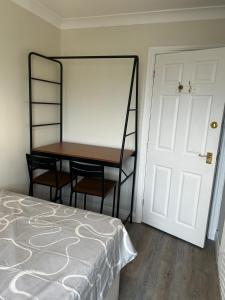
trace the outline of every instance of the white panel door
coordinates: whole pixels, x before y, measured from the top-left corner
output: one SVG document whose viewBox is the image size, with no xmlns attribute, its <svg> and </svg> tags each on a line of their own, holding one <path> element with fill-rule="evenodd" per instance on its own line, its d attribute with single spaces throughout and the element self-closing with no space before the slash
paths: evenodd
<svg viewBox="0 0 225 300">
<path fill-rule="evenodd" d="M 155 74 L 152 102 L 146 171 L 143 216 L 143 222 L 201 247 L 204 246 L 210 202 L 213 179 L 225 98 L 225 48 L 182 52 L 156 55 Z M 206 158 L 198 155 L 206 155 L 207 151 L 213 153 L 212 164 L 206 164 Z M 215 129 L 211 128 L 211 121 L 216 121 L 219 126 Z M 179 84 L 183 85 L 183 89 L 178 89 Z"/>
</svg>

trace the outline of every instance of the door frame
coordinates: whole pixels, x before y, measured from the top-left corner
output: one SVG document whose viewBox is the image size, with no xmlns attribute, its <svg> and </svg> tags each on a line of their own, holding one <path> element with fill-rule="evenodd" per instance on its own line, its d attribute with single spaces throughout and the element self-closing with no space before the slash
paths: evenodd
<svg viewBox="0 0 225 300">
<path fill-rule="evenodd" d="M 148 140 L 150 128 L 151 109 L 153 88 L 154 78 L 154 70 L 156 55 L 161 54 L 171 53 L 185 51 L 200 50 L 225 47 L 225 44 L 219 44 L 215 45 L 209 44 L 211 45 L 207 45 L 185 46 L 175 46 L 153 47 L 148 47 L 148 52 L 147 67 L 145 84 L 144 89 L 144 100 L 142 106 L 140 110 L 141 114 L 140 119 L 141 120 L 140 127 L 140 132 L 139 149 L 137 169 L 136 207 L 136 211 L 135 220 L 138 224 L 142 222 L 142 216 L 144 196 L 147 155 Z M 224 158 L 220 160 L 220 164 L 218 167 L 218 175 L 215 182 L 214 191 L 211 202 L 211 212 L 209 215 L 209 222 L 208 231 L 207 235 L 209 239 L 215 239 L 216 231 L 218 223 L 220 209 L 222 197 L 223 187 L 225 179 L 225 174 L 222 174 L 222 167 L 225 168 L 225 138 L 224 143 L 221 148 L 221 157 Z"/>
</svg>

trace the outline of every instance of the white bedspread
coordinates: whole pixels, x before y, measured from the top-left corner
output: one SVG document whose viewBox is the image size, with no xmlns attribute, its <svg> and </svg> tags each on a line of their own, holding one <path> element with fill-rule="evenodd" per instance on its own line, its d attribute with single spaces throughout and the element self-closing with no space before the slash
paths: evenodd
<svg viewBox="0 0 225 300">
<path fill-rule="evenodd" d="M 69 207 L 30 197 L 5 191 L 0 191 L 0 299 L 10 300 L 31 299 L 44 299 L 65 300 L 74 299 L 91 300 L 102 299 L 106 294 L 112 282 L 122 267 L 135 258 L 136 254 L 125 229 L 120 220 L 91 212 Z"/>
</svg>

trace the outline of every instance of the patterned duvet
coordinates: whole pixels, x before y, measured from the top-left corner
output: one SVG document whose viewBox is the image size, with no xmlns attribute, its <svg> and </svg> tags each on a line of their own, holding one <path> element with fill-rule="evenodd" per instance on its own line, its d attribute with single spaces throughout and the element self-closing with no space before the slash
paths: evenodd
<svg viewBox="0 0 225 300">
<path fill-rule="evenodd" d="M 10 300 L 31 299 L 56 299 L 64 300 L 71 299 L 93 300 L 102 299 L 106 294 L 114 279 L 123 266 L 135 258 L 136 254 L 125 229 L 120 220 L 91 212 L 69 207 L 30 197 L 5 191 L 0 191 L 0 299 Z"/>
</svg>

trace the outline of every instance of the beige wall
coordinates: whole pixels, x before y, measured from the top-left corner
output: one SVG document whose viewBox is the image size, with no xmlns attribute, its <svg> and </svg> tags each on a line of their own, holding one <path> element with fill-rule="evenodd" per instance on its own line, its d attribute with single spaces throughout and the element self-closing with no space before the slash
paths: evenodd
<svg viewBox="0 0 225 300">
<path fill-rule="evenodd" d="M 225 34 L 224 30 L 225 26 L 225 20 L 211 20 L 209 21 L 201 21 L 189 22 L 154 24 L 127 26 L 111 27 L 97 28 L 79 29 L 63 30 L 61 33 L 61 51 L 63 55 L 78 54 L 82 55 L 95 54 L 138 54 L 140 57 L 140 76 L 141 74 L 140 82 L 142 88 L 145 82 L 144 77 L 146 72 L 147 60 L 147 52 L 149 47 L 192 45 L 190 46 L 204 45 L 225 44 Z M 141 96 L 143 95 L 143 90 Z"/>
<path fill-rule="evenodd" d="M 147 67 L 147 53 L 149 47 L 180 45 L 209 45 L 225 43 L 225 20 L 173 23 L 84 29 L 66 30 L 61 31 L 16 5 L 7 0 L 0 0 L 0 59 L 1 63 L 0 76 L 0 99 L 1 103 L 0 118 L 0 187 L 21 191 L 26 191 L 27 184 L 26 175 L 25 153 L 28 149 L 29 142 L 28 121 L 28 92 L 27 69 L 27 53 L 32 50 L 46 54 L 59 54 L 61 49 L 61 54 L 67 55 L 86 54 L 128 54 L 132 53 L 140 55 L 140 100 L 141 116 L 143 112 L 142 106 L 144 97 L 145 78 Z M 107 64 L 96 62 L 77 62 L 76 66 L 69 63 L 65 63 L 65 76 L 64 135 L 65 139 L 70 140 L 116 146 L 120 145 L 124 115 L 128 93 L 130 74 L 130 64 L 117 62 Z M 39 143 L 47 142 L 41 138 Z M 125 202 L 124 208 L 128 207 Z M 42 119 L 43 114 L 39 113 Z"/>
<path fill-rule="evenodd" d="M 121 130 L 125 115 L 124 111 L 127 100 L 129 80 L 129 66 L 125 69 L 124 65 L 116 62 L 114 70 L 110 65 L 105 63 L 105 70 L 102 62 L 70 62 L 65 65 L 65 73 L 66 83 L 64 103 L 65 138 L 71 140 L 116 146 L 121 144 Z M 175 46 L 208 46 L 225 44 L 225 20 L 215 20 L 211 21 L 204 21 L 140 25 L 113 27 L 63 30 L 61 33 L 61 53 L 64 55 L 88 55 L 121 54 L 138 54 L 140 57 L 140 125 L 142 120 L 144 95 L 146 79 L 148 52 L 148 47 Z M 125 210 L 128 206 L 127 199 L 123 199 L 122 205 Z M 140 199 L 143 195 L 137 195 Z M 118 71 L 116 76 L 115 69 Z"/>
<path fill-rule="evenodd" d="M 60 31 L 54 27 L 8 0 L 1 0 L 0 3 L 0 188 L 7 188 L 16 191 L 24 192 L 27 191 L 27 173 L 25 159 L 25 154 L 29 147 L 29 138 L 28 123 L 29 119 L 28 106 L 28 80 L 27 57 L 29 52 L 34 50 L 46 54 L 59 54 Z"/>
</svg>

